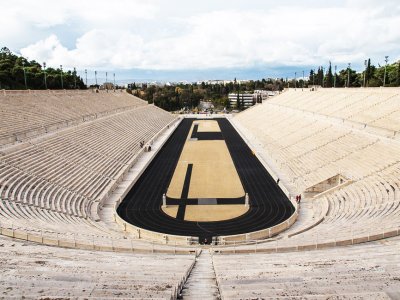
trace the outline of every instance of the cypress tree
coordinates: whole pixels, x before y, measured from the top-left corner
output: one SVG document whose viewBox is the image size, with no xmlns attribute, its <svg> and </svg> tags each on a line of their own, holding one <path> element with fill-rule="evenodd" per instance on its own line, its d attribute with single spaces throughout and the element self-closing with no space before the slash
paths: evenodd
<svg viewBox="0 0 400 300">
<path fill-rule="evenodd" d="M 314 71 L 313 69 L 310 70 L 309 81 L 308 79 L 309 83 L 310 84 L 314 84 L 314 74 L 315 76 Z"/>
<path fill-rule="evenodd" d="M 366 86 L 369 86 L 369 82 L 371 78 L 371 61 L 369 57 L 367 64 L 366 75 L 365 74 L 366 78 Z"/>
<path fill-rule="evenodd" d="M 329 88 L 333 86 L 333 77 L 331 65 L 331 63 L 329 60 L 329 66 L 328 70 L 327 79 L 326 87 L 330 87 Z"/>
<path fill-rule="evenodd" d="M 318 80 L 318 83 L 317 84 L 321 86 L 323 86 L 323 80 L 324 78 L 323 69 L 324 68 L 320 67 L 319 66 L 317 76 Z"/>
<path fill-rule="evenodd" d="M 240 102 L 239 89 L 237 92 L 237 101 L 236 105 L 238 110 L 240 110 Z"/>
<path fill-rule="evenodd" d="M 396 84 L 398 86 L 400 86 L 400 60 L 398 63 L 397 73 L 397 77 Z"/>
</svg>

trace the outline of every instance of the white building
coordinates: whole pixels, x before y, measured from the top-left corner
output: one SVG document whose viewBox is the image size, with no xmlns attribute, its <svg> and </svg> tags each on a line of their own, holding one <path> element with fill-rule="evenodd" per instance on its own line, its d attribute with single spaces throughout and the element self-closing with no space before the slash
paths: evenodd
<svg viewBox="0 0 400 300">
<path fill-rule="evenodd" d="M 268 97 L 275 95 L 275 93 L 271 91 L 263 90 L 255 90 L 254 93 L 255 94 L 260 96 L 258 98 L 262 101 L 257 101 L 257 103 L 262 103 L 260 102 L 264 101 L 268 99 Z"/>
<path fill-rule="evenodd" d="M 230 93 L 228 96 L 231 108 L 237 108 L 237 101 L 239 97 L 240 105 L 241 108 L 247 108 L 252 106 L 256 103 L 257 99 L 257 95 L 256 94 L 244 93 L 238 93 L 240 94 L 234 93 Z"/>
</svg>

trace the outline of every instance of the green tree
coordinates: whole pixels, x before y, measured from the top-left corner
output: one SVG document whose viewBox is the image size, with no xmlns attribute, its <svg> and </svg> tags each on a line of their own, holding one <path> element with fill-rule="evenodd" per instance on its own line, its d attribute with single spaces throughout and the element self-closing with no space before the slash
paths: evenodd
<svg viewBox="0 0 400 300">
<path fill-rule="evenodd" d="M 327 72 L 326 81 L 326 87 L 331 88 L 333 85 L 333 77 L 331 63 L 329 60 L 328 74 Z"/>
<path fill-rule="evenodd" d="M 367 64 L 366 70 L 365 73 L 366 71 L 365 77 L 366 75 L 366 84 L 367 88 L 369 86 L 369 82 L 371 78 L 372 74 L 370 73 L 372 73 L 371 68 L 371 61 L 369 57 Z"/>
<path fill-rule="evenodd" d="M 314 84 L 315 82 L 315 77 L 314 79 L 315 74 L 313 69 L 310 70 L 309 79 L 309 84 Z"/>
<path fill-rule="evenodd" d="M 397 75 L 396 82 L 396 86 L 400 86 L 400 59 L 397 65 Z"/>
<path fill-rule="evenodd" d="M 241 108 L 241 104 L 239 90 L 237 92 L 237 98 L 236 107 L 239 111 Z"/>
<path fill-rule="evenodd" d="M 27 84 L 30 89 L 45 89 L 44 80 L 44 74 L 42 68 L 42 66 L 35 61 L 28 61 L 26 58 L 13 54 L 8 48 L 4 47 L 0 49 L 0 88 L 11 89 L 25 89 L 25 84 L 24 69 L 27 81 Z M 81 78 L 71 71 L 63 72 L 59 69 L 47 68 L 46 73 L 48 80 L 48 88 L 51 89 L 61 88 L 61 71 L 64 83 L 64 88 L 69 89 L 75 88 L 75 78 L 78 88 L 86 88 Z"/>
<path fill-rule="evenodd" d="M 322 86 L 323 86 L 324 77 L 323 68 L 321 67 L 318 68 L 317 76 L 317 80 L 316 84 Z"/>
<path fill-rule="evenodd" d="M 230 102 L 227 96 L 225 99 L 225 107 L 228 109 L 232 108 L 231 107 Z"/>
</svg>

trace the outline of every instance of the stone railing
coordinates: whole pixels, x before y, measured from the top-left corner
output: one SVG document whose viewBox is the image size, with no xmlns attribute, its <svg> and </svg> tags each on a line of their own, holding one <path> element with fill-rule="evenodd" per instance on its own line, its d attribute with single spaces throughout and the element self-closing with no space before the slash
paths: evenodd
<svg viewBox="0 0 400 300">
<path fill-rule="evenodd" d="M 217 242 L 218 240 L 218 245 L 226 245 L 240 243 L 244 243 L 253 242 L 256 240 L 262 240 L 270 238 L 277 235 L 291 227 L 297 219 L 298 215 L 298 205 L 294 203 L 295 210 L 293 214 L 286 220 L 274 226 L 264 229 L 257 231 L 241 234 L 236 235 L 222 236 L 218 237 Z"/>
<path fill-rule="evenodd" d="M 124 231 L 131 234 L 134 238 L 138 239 L 142 239 L 158 243 L 166 244 L 171 245 L 197 245 L 199 240 L 198 237 L 183 236 L 167 234 L 148 230 L 144 229 L 128 223 L 124 220 L 115 212 L 115 219 L 116 223 L 122 227 Z M 119 200 L 116 204 L 117 208 L 119 205 Z"/>
<path fill-rule="evenodd" d="M 45 245 L 76 249 L 117 252 L 140 253 L 154 253 L 177 254 L 193 254 L 197 255 L 199 250 L 197 248 L 189 247 L 179 247 L 178 243 L 174 244 L 170 242 L 168 247 L 160 247 L 160 243 L 149 242 L 146 244 L 140 243 L 140 245 L 135 245 L 136 239 L 118 238 L 106 238 L 93 235 L 85 235 L 58 233 L 34 232 L 28 231 L 20 228 L 16 228 L 11 224 L 0 223 L 0 234 L 9 237 L 21 240 L 29 241 Z"/>
<path fill-rule="evenodd" d="M 388 238 L 400 235 L 400 227 L 394 227 L 392 228 L 386 228 L 379 230 L 367 229 L 363 229 L 358 232 L 354 228 L 349 235 L 344 234 L 342 235 L 338 234 L 336 238 L 318 238 L 318 235 L 314 238 L 305 238 L 303 242 L 293 241 L 290 238 L 278 240 L 279 239 L 273 240 L 261 241 L 257 240 L 253 241 L 247 241 L 246 244 L 240 243 L 234 243 L 228 246 L 212 246 L 211 252 L 218 254 L 250 253 L 264 253 L 287 252 L 304 251 L 322 249 L 331 247 L 353 245 Z"/>
</svg>

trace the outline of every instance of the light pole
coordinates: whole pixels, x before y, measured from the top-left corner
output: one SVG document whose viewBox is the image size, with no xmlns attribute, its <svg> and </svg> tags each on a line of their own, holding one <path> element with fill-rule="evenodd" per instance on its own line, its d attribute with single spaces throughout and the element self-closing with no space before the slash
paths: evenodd
<svg viewBox="0 0 400 300">
<path fill-rule="evenodd" d="M 115 73 L 113 73 L 114 89 L 115 90 L 116 89 L 115 80 Z"/>
<path fill-rule="evenodd" d="M 87 87 L 87 69 L 85 69 L 85 77 L 86 89 Z"/>
<path fill-rule="evenodd" d="M 95 71 L 95 77 L 96 89 L 98 87 L 97 78 L 97 71 Z"/>
<path fill-rule="evenodd" d="M 61 75 L 61 89 L 63 89 L 63 72 L 62 65 L 60 65 Z"/>
<path fill-rule="evenodd" d="M 108 83 L 107 85 L 108 77 L 108 72 L 106 72 L 106 76 L 105 85 L 106 90 L 108 90 Z"/>
<path fill-rule="evenodd" d="M 296 86 L 297 76 L 297 72 L 295 72 L 295 81 L 294 86 L 296 91 Z"/>
<path fill-rule="evenodd" d="M 384 74 L 383 87 L 385 87 L 386 79 L 386 71 L 387 67 L 388 59 L 389 56 L 385 56 L 385 65 Z"/>
<path fill-rule="evenodd" d="M 302 90 L 303 92 L 304 84 L 304 69 L 302 72 L 303 77 L 302 75 L 303 79 L 301 80 L 303 80 L 302 85 Z"/>
<path fill-rule="evenodd" d="M 28 89 L 27 86 L 26 69 L 25 71 L 25 61 L 22 61 L 23 68 L 24 78 L 25 85 L 26 91 Z"/>
<path fill-rule="evenodd" d="M 76 90 L 76 67 L 74 67 L 74 87 Z"/>
<path fill-rule="evenodd" d="M 351 63 L 348 63 L 348 76 L 347 83 L 347 87 L 350 87 L 350 73 Z"/>
<path fill-rule="evenodd" d="M 365 60 L 364 63 L 365 68 L 364 73 L 363 87 L 366 87 L 366 78 L 367 64 L 367 60 Z"/>
<path fill-rule="evenodd" d="M 334 66 L 335 71 L 334 84 L 334 88 L 336 88 L 336 84 L 337 70 L 337 65 Z"/>
<path fill-rule="evenodd" d="M 47 89 L 47 85 L 46 72 L 46 62 L 43 62 L 44 73 L 44 77 L 45 89 Z"/>
</svg>

